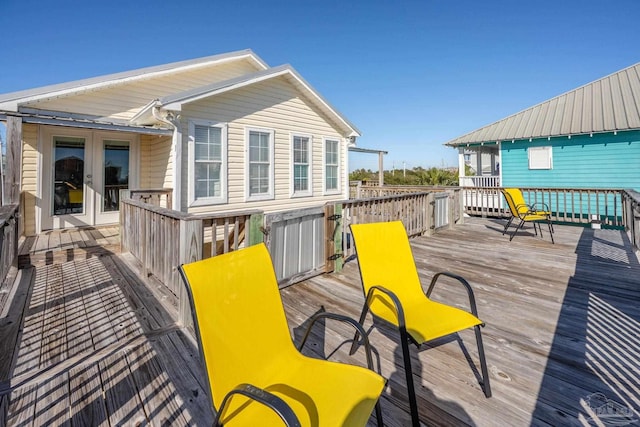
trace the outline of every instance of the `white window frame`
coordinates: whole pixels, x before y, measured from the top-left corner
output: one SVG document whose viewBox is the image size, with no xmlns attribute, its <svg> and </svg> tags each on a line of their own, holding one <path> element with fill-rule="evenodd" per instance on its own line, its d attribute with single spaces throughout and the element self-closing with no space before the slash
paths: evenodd
<svg viewBox="0 0 640 427">
<path fill-rule="evenodd" d="M 528 151 L 528 164 L 530 170 L 548 170 L 553 169 L 553 165 L 552 146 L 541 146 L 539 147 L 529 147 L 527 151 Z"/>
<path fill-rule="evenodd" d="M 228 151 L 227 124 L 218 122 L 194 119 L 189 121 L 188 148 L 188 165 L 189 170 L 188 183 L 188 203 L 189 207 L 222 204 L 228 203 L 228 185 L 227 172 L 228 168 L 227 153 Z M 220 173 L 221 177 L 221 195 L 218 197 L 204 197 L 196 198 L 195 191 L 195 126 L 215 127 L 221 129 L 221 169 Z"/>
<path fill-rule="evenodd" d="M 324 194 L 329 195 L 342 193 L 341 184 L 341 169 L 342 151 L 342 147 L 340 138 L 326 137 L 323 140 L 322 154 L 323 176 L 323 186 Z M 328 142 L 333 142 L 337 143 L 337 166 L 337 184 L 335 189 L 327 189 L 327 167 L 332 165 L 327 164 L 327 146 Z"/>
<path fill-rule="evenodd" d="M 312 171 L 313 167 L 313 139 L 312 135 L 297 133 L 292 133 L 290 136 L 291 157 L 290 155 L 290 175 L 291 197 L 307 197 L 313 195 L 313 179 L 312 181 L 313 173 Z M 308 154 L 307 161 L 307 176 L 308 186 L 307 190 L 295 190 L 295 169 L 294 140 L 296 138 L 306 138 L 308 142 L 307 150 Z"/>
<path fill-rule="evenodd" d="M 271 129 L 252 127 L 247 127 L 245 130 L 245 201 L 274 200 L 275 162 L 274 148 L 275 146 L 275 131 Z M 269 133 L 269 166 L 270 164 L 268 179 L 269 177 L 269 190 L 267 193 L 255 195 L 250 195 L 250 157 L 249 152 L 250 136 L 251 132 Z"/>
</svg>

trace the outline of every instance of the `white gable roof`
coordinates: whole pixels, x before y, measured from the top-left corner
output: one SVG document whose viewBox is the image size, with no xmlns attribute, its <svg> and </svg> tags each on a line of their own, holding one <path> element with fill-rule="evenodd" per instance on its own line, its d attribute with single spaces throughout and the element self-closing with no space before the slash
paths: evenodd
<svg viewBox="0 0 640 427">
<path fill-rule="evenodd" d="M 259 69 L 267 69 L 268 65 L 249 49 L 189 60 L 176 62 L 96 77 L 51 85 L 4 94 L 0 94 L 0 110 L 11 111 L 17 111 L 20 104 L 80 93 L 135 81 L 169 74 L 225 62 L 243 59 L 250 59 Z"/>
<path fill-rule="evenodd" d="M 235 78 L 219 82 L 163 97 L 149 104 L 129 122 L 135 125 L 148 125 L 156 123 L 152 113 L 152 108 L 159 108 L 172 111 L 180 111 L 183 105 L 202 99 L 211 97 L 274 78 L 283 76 L 300 91 L 318 108 L 328 117 L 345 131 L 346 136 L 360 136 L 359 130 L 344 116 L 339 112 L 308 83 L 301 76 L 292 66 L 287 64 L 270 68 L 265 70 L 248 74 Z"/>
<path fill-rule="evenodd" d="M 473 143 L 493 142 L 557 136 L 596 133 L 640 129 L 640 62 L 627 68 L 536 105 L 525 110 L 447 142 L 446 145 L 455 146 Z"/>
<path fill-rule="evenodd" d="M 0 95 L 0 111 L 22 112 L 40 116 L 44 114 L 52 116 L 52 120 L 76 118 L 82 115 L 81 119 L 94 123 L 107 121 L 135 127 L 144 126 L 163 127 L 153 115 L 153 108 L 175 111 L 181 110 L 182 105 L 230 91 L 242 87 L 278 77 L 284 77 L 347 136 L 360 136 L 359 130 L 326 100 L 288 64 L 271 68 L 249 49 L 197 59 L 183 61 L 53 85 Z M 138 98 L 132 106 L 125 92 L 121 92 L 118 96 L 129 101 L 126 107 L 130 116 L 125 119 L 116 119 L 112 116 L 106 118 L 86 111 L 70 110 L 61 111 L 56 108 L 40 110 L 34 109 L 60 98 L 76 96 L 92 96 L 94 91 L 109 89 L 133 82 L 156 77 L 164 77 L 194 69 L 239 60 L 249 60 L 259 72 L 251 72 L 229 79 L 186 90 L 175 88 L 178 92 L 152 99 L 160 95 L 147 93 L 148 98 Z M 93 105 L 90 98 L 85 98 L 90 103 L 84 105 Z"/>
</svg>

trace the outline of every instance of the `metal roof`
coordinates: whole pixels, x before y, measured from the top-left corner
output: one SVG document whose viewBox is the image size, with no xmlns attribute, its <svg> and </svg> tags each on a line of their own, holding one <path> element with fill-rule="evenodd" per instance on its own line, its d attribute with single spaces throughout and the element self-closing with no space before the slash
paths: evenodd
<svg viewBox="0 0 640 427">
<path fill-rule="evenodd" d="M 456 146 L 465 144 L 559 136 L 596 133 L 640 129 L 640 62 L 627 68 L 536 105 L 513 115 L 449 141 L 445 145 Z"/>
<path fill-rule="evenodd" d="M 205 57 L 148 67 L 122 72 L 41 87 L 14 92 L 4 94 L 0 94 L 0 107 L 3 103 L 20 102 L 24 102 L 61 93 L 66 93 L 92 89 L 116 83 L 129 81 L 135 79 L 151 77 L 158 74 L 175 72 L 187 68 L 202 66 L 213 63 L 248 57 L 254 60 L 258 65 L 264 69 L 268 68 L 267 64 L 250 49 L 242 50 Z"/>
</svg>

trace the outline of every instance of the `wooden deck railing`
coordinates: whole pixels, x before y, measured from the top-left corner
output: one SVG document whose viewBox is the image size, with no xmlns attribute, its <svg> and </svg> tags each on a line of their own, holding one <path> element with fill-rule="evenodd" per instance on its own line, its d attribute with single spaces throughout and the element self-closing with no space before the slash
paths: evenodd
<svg viewBox="0 0 640 427">
<path fill-rule="evenodd" d="M 262 224 L 262 212 L 257 210 L 203 215 L 193 215 L 172 210 L 131 199 L 121 199 L 120 212 L 120 234 L 122 251 L 128 251 L 141 263 L 143 275 L 152 275 L 165 285 L 178 299 L 179 308 L 178 321 L 185 326 L 192 326 L 191 314 L 185 289 L 177 268 L 181 264 L 195 261 L 231 251 L 243 246 L 253 244 L 263 239 L 258 226 Z"/>
<path fill-rule="evenodd" d="M 459 188 L 448 188 L 435 191 L 425 191 L 335 202 L 328 203 L 325 207 L 326 228 L 328 231 L 325 252 L 329 260 L 327 264 L 327 271 L 340 270 L 344 261 L 355 253 L 349 229 L 349 224 L 399 220 L 403 222 L 409 236 L 428 235 L 444 228 L 449 228 L 462 221 L 462 209 L 460 196 L 461 192 Z M 387 187 L 378 187 L 380 193 Z M 393 187 L 389 191 L 395 191 L 399 188 Z"/>
<path fill-rule="evenodd" d="M 359 184 L 357 183 L 350 186 L 350 199 L 362 199 L 380 197 L 393 195 L 412 194 L 412 193 L 445 191 L 448 189 L 456 189 L 459 187 L 437 186 L 415 185 L 390 185 L 378 186 Z"/>
<path fill-rule="evenodd" d="M 128 198 L 135 200 L 140 200 L 145 203 L 172 209 L 172 199 L 173 189 L 169 188 L 160 188 L 158 189 L 138 189 L 120 190 L 125 192 L 119 196 L 121 199 Z"/>
<path fill-rule="evenodd" d="M 18 214 L 19 205 L 14 204 L 12 205 L 0 206 L 0 284 L 4 281 L 12 265 L 16 262 L 18 253 Z"/>
<path fill-rule="evenodd" d="M 631 242 L 635 246 L 636 251 L 640 251 L 640 192 L 632 190 L 622 191 L 622 197 L 623 213 L 625 228 Z"/>
<path fill-rule="evenodd" d="M 588 224 L 594 221 L 610 226 L 623 226 L 622 209 L 622 190 L 616 189 L 588 189 L 566 188 L 521 188 L 525 199 L 529 204 L 540 203 L 545 203 L 551 212 L 552 221 L 565 223 Z M 487 187 L 478 187 L 470 188 L 463 188 L 463 200 L 466 213 L 473 215 L 492 216 L 500 217 L 509 215 L 508 211 L 499 188 Z"/>
</svg>

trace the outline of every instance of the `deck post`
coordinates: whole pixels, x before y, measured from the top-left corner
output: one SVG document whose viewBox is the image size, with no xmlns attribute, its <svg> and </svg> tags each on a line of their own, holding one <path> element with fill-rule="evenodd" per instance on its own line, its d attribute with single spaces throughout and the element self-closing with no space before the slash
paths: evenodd
<svg viewBox="0 0 640 427">
<path fill-rule="evenodd" d="M 338 203 L 339 204 L 334 205 L 334 211 L 333 215 L 336 217 L 335 221 L 331 221 L 335 224 L 333 235 L 333 252 L 336 256 L 334 263 L 334 271 L 339 273 L 342 269 L 344 264 L 344 254 L 342 253 L 343 239 L 343 230 L 342 205 Z"/>
<path fill-rule="evenodd" d="M 325 233 L 325 251 L 324 255 L 325 263 L 325 272 L 328 273 L 334 271 L 334 264 L 335 264 L 333 256 L 335 254 L 334 245 L 333 232 L 334 230 L 333 225 L 334 227 L 333 221 L 328 219 L 334 215 L 334 207 L 335 205 L 331 203 L 327 203 L 324 209 L 325 227 L 324 225 Z"/>
<path fill-rule="evenodd" d="M 194 262 L 202 259 L 204 233 L 202 220 L 195 220 L 181 219 L 179 222 L 179 242 L 178 265 Z M 179 304 L 178 323 L 184 327 L 190 327 L 193 323 L 189 298 L 185 287 L 186 285 L 177 274 L 173 277 L 180 282 L 179 289 L 179 296 L 178 306 Z M 169 253 L 164 256 L 170 257 Z"/>
<path fill-rule="evenodd" d="M 426 227 L 425 235 L 431 236 L 435 227 L 434 220 L 435 214 L 434 216 L 435 210 L 435 194 L 433 191 L 428 193 L 426 200 L 427 200 L 425 212 L 424 213 L 425 217 L 425 221 Z"/>
<path fill-rule="evenodd" d="M 6 118 L 6 136 L 7 140 L 6 153 L 6 164 L 4 188 L 2 192 L 3 197 L 2 204 L 20 204 L 21 182 L 22 160 L 22 118 L 8 115 Z"/>
<path fill-rule="evenodd" d="M 263 212 L 250 215 L 249 222 L 247 241 L 247 246 L 252 246 L 264 242 L 264 235 L 262 231 L 264 224 L 264 213 Z"/>
<path fill-rule="evenodd" d="M 447 190 L 446 192 L 448 196 L 447 200 L 448 206 L 448 228 L 452 230 L 455 226 L 455 209 L 456 207 L 455 192 L 450 190 Z"/>
</svg>

